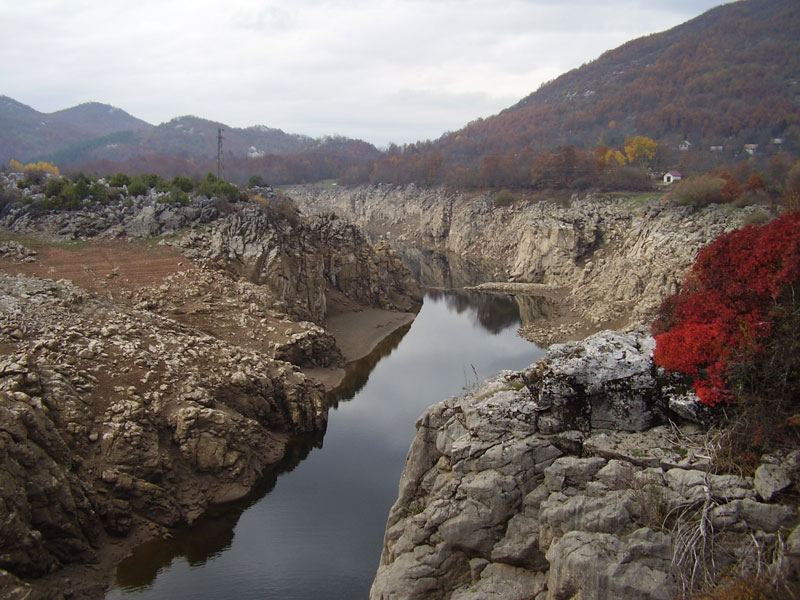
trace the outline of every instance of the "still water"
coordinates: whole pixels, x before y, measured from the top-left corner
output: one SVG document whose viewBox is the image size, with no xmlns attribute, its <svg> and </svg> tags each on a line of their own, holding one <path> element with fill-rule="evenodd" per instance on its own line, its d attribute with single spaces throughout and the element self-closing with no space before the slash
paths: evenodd
<svg viewBox="0 0 800 600">
<path fill-rule="evenodd" d="M 520 369 L 534 362 L 544 352 L 516 335 L 520 315 L 514 299 L 476 293 L 431 291 L 426 294 L 422 309 L 414 322 L 385 339 L 372 355 L 348 365 L 346 380 L 332 396 L 332 407 L 326 434 L 296 442 L 283 462 L 266 477 L 257 499 L 220 509 L 195 526 L 178 532 L 170 539 L 146 543 L 119 567 L 114 588 L 106 599 L 215 599 L 224 598 L 293 600 L 366 598 L 378 564 L 386 518 L 397 493 L 397 486 L 418 416 L 430 405 L 457 394 L 501 369 Z"/>
</svg>

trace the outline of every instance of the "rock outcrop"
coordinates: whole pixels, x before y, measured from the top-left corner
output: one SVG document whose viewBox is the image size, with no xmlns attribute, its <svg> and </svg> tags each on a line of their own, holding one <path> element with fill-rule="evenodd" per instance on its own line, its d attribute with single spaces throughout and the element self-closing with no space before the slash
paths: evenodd
<svg viewBox="0 0 800 600">
<path fill-rule="evenodd" d="M 593 195 L 575 196 L 567 203 L 521 200 L 509 207 L 495 207 L 491 193 L 469 196 L 448 190 L 378 185 L 360 188 L 299 186 L 287 189 L 303 210 L 309 213 L 333 211 L 351 220 L 375 239 L 385 239 L 399 248 L 412 247 L 411 256 L 419 253 L 421 248 L 435 250 L 471 265 L 466 271 L 482 270 L 484 280 L 538 283 L 565 290 L 567 308 L 579 318 L 598 327 L 612 325 L 616 328 L 637 323 L 650 316 L 666 295 L 678 290 L 685 270 L 691 265 L 699 249 L 722 233 L 742 226 L 743 220 L 755 207 L 736 211 L 715 205 L 694 212 L 688 208 L 665 205 L 657 193 L 647 201 Z M 445 268 L 440 268 L 442 284 L 475 285 L 476 276 L 454 277 Z"/>
<path fill-rule="evenodd" d="M 93 205 L 70 212 L 36 212 L 26 203 L 3 207 L 0 224 L 13 232 L 62 240 L 91 239 L 88 248 L 101 248 L 101 261 L 124 258 L 125 284 L 118 268 L 106 268 L 102 277 L 86 267 L 75 276 L 83 285 L 0 272 L 0 595 L 24 598 L 101 597 L 113 559 L 107 558 L 112 538 L 140 541 L 181 523 L 192 523 L 212 505 L 241 499 L 251 491 L 267 469 L 283 457 L 291 436 L 324 433 L 329 409 L 322 386 L 307 379 L 297 367 L 340 367 L 345 362 L 333 336 L 323 328 L 329 293 L 350 311 L 366 306 L 397 310 L 417 309 L 421 301 L 419 289 L 395 253 L 385 244 L 373 248 L 353 225 L 333 216 L 302 218 L 290 202 L 280 203 L 263 189 L 259 202 L 228 202 L 200 197 L 186 206 L 161 203 L 158 193 L 123 204 Z M 192 259 L 162 247 L 178 268 L 137 287 L 136 268 L 148 269 L 148 242 L 137 259 L 136 245 L 106 241 L 98 245 L 96 238 L 144 238 L 156 235 Z M 16 272 L 59 275 L 52 246 L 43 246 L 49 265 L 40 264 L 36 252 L 14 241 L 0 245 L 3 266 Z M 103 562 L 88 579 L 77 565 Z M 60 573 L 70 569 L 79 574 L 74 579 Z"/>
<path fill-rule="evenodd" d="M 626 598 L 667 600 L 728 569 L 748 570 L 797 568 L 797 559 L 783 544 L 800 536 L 800 514 L 794 506 L 782 503 L 778 490 L 794 489 L 800 477 L 799 453 L 776 458 L 761 467 L 756 478 L 714 474 L 709 459 L 691 450 L 703 440 L 703 430 L 690 422 L 677 427 L 668 418 L 678 419 L 670 408 L 671 386 L 652 365 L 653 339 L 641 332 L 601 332 L 581 342 L 552 346 L 543 360 L 522 372 L 499 374 L 470 394 L 434 405 L 420 418 L 387 525 L 380 565 L 370 595 L 371 599 L 461 599 L 481 597 L 540 600 Z"/>
<path fill-rule="evenodd" d="M 297 318 L 322 322 L 327 311 L 326 291 L 329 286 L 355 302 L 391 310 L 411 311 L 419 307 L 421 298 L 418 286 L 395 253 L 385 243 L 372 247 L 357 228 L 345 220 L 329 215 L 315 217 L 308 220 L 271 218 L 255 207 L 246 207 L 237 213 L 215 222 L 208 232 L 192 231 L 181 243 L 193 257 L 209 261 L 220 268 L 267 288 L 274 300 L 274 307 Z"/>
<path fill-rule="evenodd" d="M 322 388 L 310 382 L 293 366 L 224 342 L 146 310 L 127 309 L 110 303 L 69 283 L 0 275 L 0 344 L 5 352 L 0 362 L 0 476 L 2 483 L 0 567 L 21 576 L 40 576 L 73 561 L 90 562 L 105 530 L 121 536 L 142 525 L 168 526 L 195 520 L 210 504 L 234 500 L 247 494 L 267 466 L 281 458 L 289 435 L 324 430 L 328 414 Z"/>
</svg>

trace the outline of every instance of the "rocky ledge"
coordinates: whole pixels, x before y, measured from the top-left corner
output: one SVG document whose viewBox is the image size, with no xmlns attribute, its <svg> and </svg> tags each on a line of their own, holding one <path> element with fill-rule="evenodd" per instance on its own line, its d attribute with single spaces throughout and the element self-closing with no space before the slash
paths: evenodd
<svg viewBox="0 0 800 600">
<path fill-rule="evenodd" d="M 374 307 L 395 310 L 415 309 L 421 302 L 420 290 L 389 246 L 372 247 L 355 227 L 331 215 L 306 219 L 286 207 L 200 198 L 188 206 L 166 206 L 154 198 L 139 198 L 129 206 L 95 206 L 72 212 L 35 214 L 22 205 L 0 215 L 0 224 L 16 234 L 83 240 L 83 255 L 44 243 L 39 254 L 16 242 L 0 243 L 2 266 L 18 275 L 0 271 L 0 596 L 12 598 L 101 598 L 115 564 L 136 543 L 198 519 L 210 505 L 234 501 L 250 493 L 269 466 L 281 460 L 292 437 L 325 431 L 328 411 L 324 388 L 302 374 L 298 367 L 338 367 L 345 360 L 332 335 L 323 328 L 332 295 L 346 311 Z M 86 265 L 72 274 L 83 285 L 22 274 L 58 276 L 61 258 L 79 262 L 93 250 L 102 256 L 96 267 L 120 264 L 101 276 Z M 163 277 L 136 279 L 134 274 L 151 270 L 151 249 L 165 250 L 179 267 Z M 165 249 L 151 241 L 137 244 L 107 239 L 145 237 L 159 234 Z"/>
<path fill-rule="evenodd" d="M 758 573 L 772 577 L 788 576 L 800 566 L 800 513 L 788 499 L 795 497 L 800 473 L 800 451 L 784 456 L 765 457 L 754 477 L 715 473 L 709 457 L 702 450 L 707 433 L 690 419 L 701 420 L 694 397 L 676 395 L 670 382 L 658 373 L 652 362 L 653 339 L 643 332 L 601 332 L 582 341 L 552 346 L 544 359 L 524 371 L 499 374 L 468 395 L 432 406 L 419 420 L 387 526 L 380 564 L 370 595 L 373 600 L 486 598 L 547 600 L 625 598 L 664 600 L 677 597 L 724 572 Z"/>
<path fill-rule="evenodd" d="M 72 562 L 93 562 L 106 535 L 121 536 L 143 530 L 153 532 L 198 518 L 210 504 L 234 500 L 248 494 L 267 466 L 282 458 L 289 435 L 323 430 L 328 416 L 322 388 L 309 381 L 293 366 L 220 340 L 153 313 L 112 304 L 69 283 L 0 275 L 0 451 L 0 537 L 2 544 L 0 567 L 22 577 L 42 576 Z"/>
</svg>

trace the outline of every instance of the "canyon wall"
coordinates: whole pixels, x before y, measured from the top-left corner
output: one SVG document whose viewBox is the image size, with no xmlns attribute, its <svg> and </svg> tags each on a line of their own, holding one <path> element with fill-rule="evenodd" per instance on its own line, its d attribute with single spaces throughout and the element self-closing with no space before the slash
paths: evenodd
<svg viewBox="0 0 800 600">
<path fill-rule="evenodd" d="M 633 197 L 585 194 L 562 202 L 520 199 L 511 206 L 494 206 L 492 193 L 468 195 L 439 188 L 427 189 L 411 185 L 402 187 L 385 186 L 355 187 L 294 186 L 286 189 L 305 213 L 335 212 L 355 222 L 373 239 L 383 239 L 414 256 L 424 249 L 455 257 L 482 273 L 483 281 L 537 283 L 564 291 L 565 306 L 578 318 L 597 327 L 633 325 L 649 317 L 665 296 L 678 290 L 686 269 L 691 265 L 699 249 L 724 232 L 741 227 L 750 214 L 764 209 L 750 207 L 743 209 L 713 205 L 697 211 L 665 204 L 658 195 Z M 449 278 L 450 283 L 480 283 L 475 276 Z"/>
<path fill-rule="evenodd" d="M 137 543 L 199 518 L 210 506 L 243 498 L 284 455 L 292 436 L 324 434 L 329 409 L 322 386 L 306 377 L 296 366 L 342 366 L 343 358 L 332 335 L 323 329 L 331 293 L 352 310 L 368 307 L 410 311 L 421 304 L 420 290 L 396 254 L 385 244 L 372 247 L 354 225 L 333 217 L 304 218 L 250 202 L 227 203 L 201 197 L 188 206 L 161 204 L 157 196 L 137 199 L 132 205 L 97 206 L 79 211 L 35 213 L 23 205 L 0 213 L 7 236 L 27 236 L 0 246 L 0 596 L 34 598 L 103 597 L 109 572 L 125 553 L 124 539 Z M 153 247 L 170 254 L 175 270 L 161 278 L 148 277 Z M 62 258 L 70 263 L 70 275 L 86 287 L 61 278 Z M 71 264 L 95 252 L 101 256 L 91 267 Z M 23 275 L 26 268 L 54 279 Z M 125 266 L 97 273 L 106 263 Z M 42 254 L 26 246 L 39 240 Z M 141 284 L 127 280 L 144 273 Z"/>
</svg>

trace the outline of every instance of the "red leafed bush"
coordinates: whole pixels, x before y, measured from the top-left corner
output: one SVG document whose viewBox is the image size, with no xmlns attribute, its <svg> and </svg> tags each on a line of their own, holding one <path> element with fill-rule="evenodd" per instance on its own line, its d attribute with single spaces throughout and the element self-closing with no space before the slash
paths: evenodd
<svg viewBox="0 0 800 600">
<path fill-rule="evenodd" d="M 679 293 L 667 299 L 661 309 L 661 315 L 654 325 L 656 344 L 655 363 L 671 372 L 680 372 L 692 377 L 694 389 L 703 403 L 712 406 L 733 400 L 733 380 L 749 376 L 774 378 L 769 369 L 777 369 L 783 381 L 796 376 L 798 358 L 783 355 L 796 349 L 797 304 L 800 296 L 800 212 L 786 214 L 763 226 L 749 226 L 722 236 L 700 252 Z M 781 347 L 785 341 L 790 347 Z"/>
</svg>

